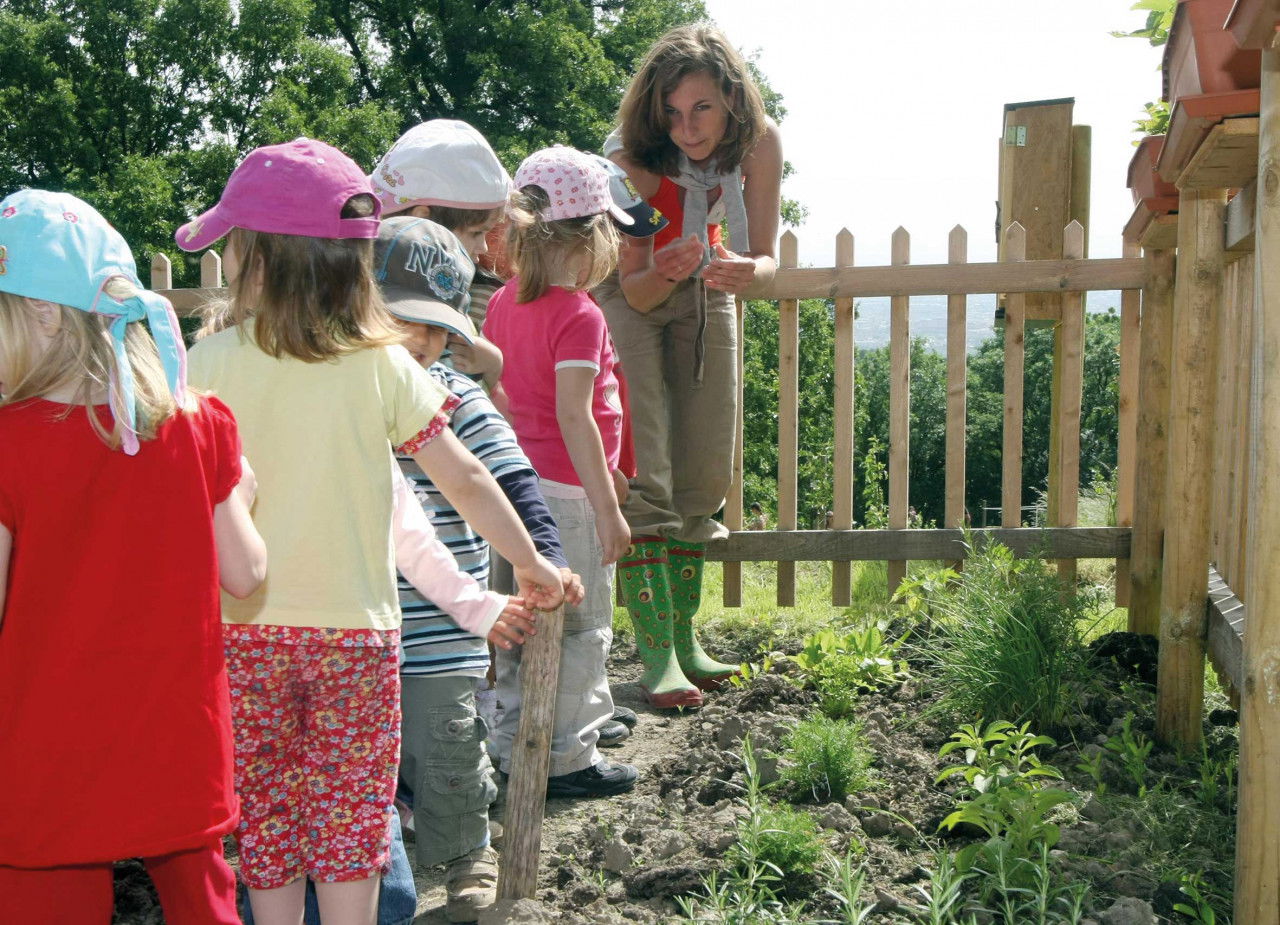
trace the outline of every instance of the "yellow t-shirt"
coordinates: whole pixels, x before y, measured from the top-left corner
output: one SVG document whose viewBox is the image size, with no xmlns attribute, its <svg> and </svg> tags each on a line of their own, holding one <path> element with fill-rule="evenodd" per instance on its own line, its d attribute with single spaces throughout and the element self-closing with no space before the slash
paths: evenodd
<svg viewBox="0 0 1280 925">
<path fill-rule="evenodd" d="M 400 627 L 391 529 L 393 445 L 401 445 L 426 428 L 448 395 L 401 347 L 365 349 L 330 361 L 308 363 L 289 357 L 274 359 L 252 342 L 252 321 L 200 340 L 189 353 L 189 383 L 213 391 L 232 409 L 239 426 L 244 452 L 256 474 L 259 488 L 252 516 L 268 547 L 268 576 L 260 589 L 244 601 L 223 596 L 224 623 L 385 630 Z"/>
</svg>

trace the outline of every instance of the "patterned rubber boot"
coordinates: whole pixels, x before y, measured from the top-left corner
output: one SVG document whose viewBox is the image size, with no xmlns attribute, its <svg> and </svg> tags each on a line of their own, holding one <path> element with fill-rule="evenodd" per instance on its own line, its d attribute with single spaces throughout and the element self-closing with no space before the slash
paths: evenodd
<svg viewBox="0 0 1280 925">
<path fill-rule="evenodd" d="M 673 617 L 670 570 L 665 542 L 657 537 L 635 537 L 626 552 L 617 563 L 617 575 L 635 632 L 636 642 L 645 670 L 640 685 L 650 705 L 656 708 L 696 708 L 702 705 L 702 694 L 682 673 L 673 643 Z"/>
<path fill-rule="evenodd" d="M 696 637 L 693 621 L 701 602 L 703 564 L 703 544 L 671 541 L 668 546 L 668 558 L 671 570 L 674 617 L 673 639 L 680 666 L 685 676 L 703 691 L 718 690 L 727 679 L 740 673 L 739 667 L 714 660 L 702 649 Z"/>
</svg>

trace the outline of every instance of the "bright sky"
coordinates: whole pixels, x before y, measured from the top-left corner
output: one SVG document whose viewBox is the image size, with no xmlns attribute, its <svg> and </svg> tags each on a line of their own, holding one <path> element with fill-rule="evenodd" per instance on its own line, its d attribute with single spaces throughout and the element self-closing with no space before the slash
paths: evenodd
<svg viewBox="0 0 1280 925">
<path fill-rule="evenodd" d="M 1133 121 L 1143 114 L 1143 104 L 1160 97 L 1159 50 L 1141 40 L 1112 38 L 1110 31 L 1142 28 L 1146 14 L 1130 10 L 1128 0 L 781 0 L 705 0 L 712 17 L 744 52 L 758 51 L 758 63 L 789 111 L 781 126 L 785 155 L 797 169 L 783 193 L 809 207 L 809 221 L 797 231 L 801 264 L 828 266 L 834 261 L 834 235 L 844 226 L 855 236 L 855 262 L 860 265 L 888 264 L 890 235 L 899 224 L 911 233 L 912 263 L 945 263 L 947 233 L 958 223 L 969 232 L 969 261 L 995 260 L 994 229 L 998 147 L 1005 103 L 1075 97 L 1074 124 L 1092 126 L 1092 185 L 1090 257 L 1120 256 L 1122 229 L 1133 208 L 1125 177 L 1135 138 Z"/>
</svg>

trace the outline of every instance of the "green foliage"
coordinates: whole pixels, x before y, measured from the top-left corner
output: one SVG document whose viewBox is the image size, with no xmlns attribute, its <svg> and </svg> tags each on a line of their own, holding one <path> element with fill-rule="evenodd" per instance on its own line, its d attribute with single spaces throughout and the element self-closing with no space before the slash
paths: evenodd
<svg viewBox="0 0 1280 925">
<path fill-rule="evenodd" d="M 885 637 L 883 626 L 874 621 L 867 621 L 843 635 L 826 628 L 805 638 L 803 649 L 794 659 L 807 686 L 814 688 L 822 695 L 822 709 L 830 716 L 839 718 L 855 711 L 858 694 L 897 683 L 908 677 L 906 661 L 898 657 L 899 650 L 907 640 L 907 634 L 891 641 Z"/>
<path fill-rule="evenodd" d="M 1136 732 L 1131 728 L 1134 717 L 1131 713 L 1123 717 L 1121 733 L 1108 739 L 1104 747 L 1118 758 L 1120 763 L 1139 796 L 1145 796 L 1147 792 L 1147 761 L 1154 743 L 1141 732 Z"/>
<path fill-rule="evenodd" d="M 974 793 L 983 793 L 1006 786 L 1020 786 L 1040 777 L 1061 779 L 1062 775 L 1056 768 L 1041 763 L 1034 750 L 1042 745 L 1056 745 L 1050 737 L 1031 734 L 1028 723 L 1018 727 L 1006 721 L 993 721 L 981 730 L 974 724 L 964 724 L 937 753 L 941 758 L 963 748 L 963 763 L 951 765 L 939 774 L 937 782 L 960 776 Z"/>
<path fill-rule="evenodd" d="M 746 824 L 753 830 L 752 836 L 753 844 L 749 857 L 742 848 L 741 833 L 739 843 L 732 848 L 729 856 L 738 864 L 762 863 L 783 873 L 784 877 L 800 874 L 814 874 L 824 855 L 824 848 L 816 822 L 809 813 L 785 804 L 767 804 L 759 807 L 759 815 Z"/>
<path fill-rule="evenodd" d="M 900 583 L 892 598 L 893 602 L 899 604 L 903 613 L 909 617 L 930 615 L 929 602 L 945 593 L 951 583 L 958 580 L 959 575 L 955 570 L 948 567 L 941 567 L 917 572 L 910 575 Z"/>
<path fill-rule="evenodd" d="M 934 633 L 915 646 L 921 657 L 932 665 L 942 695 L 937 708 L 958 717 L 1005 717 L 1046 729 L 1058 728 L 1069 713 L 1078 709 L 1080 693 L 1088 677 L 1080 640 L 1082 623 L 1093 608 L 1090 594 L 1064 585 L 1045 563 L 1035 559 L 1016 560 L 1007 548 L 995 542 L 969 548 L 971 553 L 957 581 L 928 599 L 929 608 L 938 616 Z"/>
<path fill-rule="evenodd" d="M 1150 45 L 1157 47 L 1166 45 L 1179 0 L 1138 0 L 1129 9 L 1139 11 L 1147 11 L 1144 28 L 1128 32 L 1112 32 L 1113 37 L 1146 39 Z"/>
<path fill-rule="evenodd" d="M 867 789 L 875 779 L 871 767 L 874 755 L 864 742 L 861 723 L 818 715 L 803 721 L 790 733 L 784 745 L 783 756 L 788 762 L 782 773 L 782 779 L 794 794 L 819 803 L 842 802 L 848 794 Z"/>
<path fill-rule="evenodd" d="M 1187 901 L 1174 903 L 1174 910 L 1188 917 L 1190 921 L 1199 925 L 1216 925 L 1217 917 L 1214 907 L 1231 905 L 1226 897 L 1213 893 L 1202 874 L 1184 872 L 1180 878 L 1181 891 Z"/>
</svg>

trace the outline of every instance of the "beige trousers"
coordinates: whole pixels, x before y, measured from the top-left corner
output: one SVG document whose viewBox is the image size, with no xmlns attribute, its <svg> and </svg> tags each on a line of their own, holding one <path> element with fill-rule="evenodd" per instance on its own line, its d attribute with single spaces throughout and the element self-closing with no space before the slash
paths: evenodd
<svg viewBox="0 0 1280 925">
<path fill-rule="evenodd" d="M 728 529 L 712 518 L 722 507 L 731 481 L 738 392 L 737 336 L 734 300 L 727 294 L 705 289 L 699 279 L 681 282 L 667 300 L 646 314 L 630 308 L 614 276 L 594 291 L 606 318 L 627 382 L 638 473 L 623 512 L 635 536 L 659 536 L 695 543 L 725 536 Z"/>
</svg>

